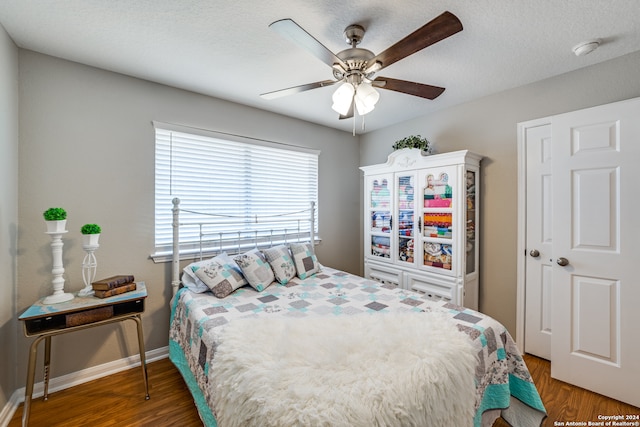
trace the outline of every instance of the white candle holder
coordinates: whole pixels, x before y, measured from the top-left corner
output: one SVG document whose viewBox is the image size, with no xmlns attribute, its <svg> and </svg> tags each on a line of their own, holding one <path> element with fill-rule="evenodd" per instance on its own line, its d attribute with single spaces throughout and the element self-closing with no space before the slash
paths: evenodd
<svg viewBox="0 0 640 427">
<path fill-rule="evenodd" d="M 91 285 L 95 279 L 97 268 L 97 261 L 94 252 L 99 248 L 99 244 L 95 243 L 83 244 L 83 250 L 87 253 L 83 259 L 82 270 L 83 281 L 85 286 L 77 295 L 85 297 L 95 295 Z"/>
<path fill-rule="evenodd" d="M 65 279 L 63 278 L 64 270 L 62 258 L 63 248 L 62 235 L 68 232 L 67 230 L 62 230 L 60 231 L 46 232 L 46 234 L 50 235 L 52 240 L 51 244 L 53 260 L 53 266 L 52 270 L 53 278 L 52 282 L 53 286 L 53 294 L 43 299 L 43 304 L 54 304 L 68 301 L 74 298 L 73 294 L 64 292 L 64 283 Z"/>
</svg>

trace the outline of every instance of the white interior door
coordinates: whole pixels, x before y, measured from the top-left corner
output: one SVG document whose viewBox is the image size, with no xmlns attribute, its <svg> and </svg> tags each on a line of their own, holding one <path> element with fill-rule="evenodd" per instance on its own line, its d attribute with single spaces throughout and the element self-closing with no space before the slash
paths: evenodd
<svg viewBox="0 0 640 427">
<path fill-rule="evenodd" d="M 551 124 L 548 123 L 526 128 L 524 132 L 524 146 L 526 158 L 526 229 L 525 268 L 526 276 L 525 303 L 525 335 L 524 346 L 525 352 L 550 360 L 551 356 L 551 294 L 553 265 L 552 210 L 552 165 Z"/>
<path fill-rule="evenodd" d="M 637 331 L 640 321 L 640 282 L 638 275 L 640 232 L 640 196 L 638 174 L 640 170 L 640 99 L 635 99 L 552 117 L 553 199 L 553 296 L 551 351 L 551 373 L 553 377 L 640 407 L 640 336 Z"/>
</svg>

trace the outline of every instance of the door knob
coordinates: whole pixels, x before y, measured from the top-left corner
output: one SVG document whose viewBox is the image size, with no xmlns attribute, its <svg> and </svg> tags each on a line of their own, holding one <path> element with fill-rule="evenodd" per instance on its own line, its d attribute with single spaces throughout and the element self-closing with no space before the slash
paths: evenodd
<svg viewBox="0 0 640 427">
<path fill-rule="evenodd" d="M 534 249 L 533 248 L 530 252 L 530 256 L 533 257 L 538 257 L 540 254 L 538 250 Z"/>
<path fill-rule="evenodd" d="M 565 266 L 569 265 L 569 260 L 563 257 L 561 257 L 557 259 L 557 264 L 561 266 Z"/>
</svg>

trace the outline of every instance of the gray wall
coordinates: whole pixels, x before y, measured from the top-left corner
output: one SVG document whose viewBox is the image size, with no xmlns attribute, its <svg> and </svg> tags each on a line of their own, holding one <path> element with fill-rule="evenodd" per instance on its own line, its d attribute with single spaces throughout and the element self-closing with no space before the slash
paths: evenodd
<svg viewBox="0 0 640 427">
<path fill-rule="evenodd" d="M 0 24 L 0 411 L 6 404 L 16 388 L 16 339 L 18 327 L 15 314 L 15 305 L 17 290 L 16 252 L 17 244 L 18 206 L 18 49 Z"/>
<path fill-rule="evenodd" d="M 170 290 L 170 263 L 154 264 L 148 257 L 153 249 L 153 120 L 204 128 L 320 149 L 320 235 L 323 240 L 317 250 L 321 263 L 355 273 L 362 272 L 362 250 L 361 179 L 357 166 L 385 162 L 393 141 L 411 134 L 421 134 L 433 140 L 439 152 L 468 149 L 484 154 L 482 178 L 481 308 L 515 332 L 516 242 L 516 122 L 633 97 L 640 96 L 640 52 L 534 84 L 518 88 L 355 138 L 345 133 L 220 100 L 22 50 L 17 49 L 4 32 L 0 30 L 0 168 L 2 176 L 0 198 L 0 257 L 2 286 L 0 293 L 0 388 L 0 408 L 15 389 L 24 385 L 25 361 L 30 340 L 23 337 L 14 318 L 36 300 L 51 293 L 51 253 L 41 214 L 49 206 L 64 206 L 69 213 L 68 234 L 64 240 L 65 290 L 74 292 L 82 288 L 81 265 L 84 253 L 81 249 L 79 227 L 89 221 L 104 226 L 98 257 L 98 276 L 129 272 L 146 281 L 149 292 L 144 323 L 147 350 L 167 346 Z M 126 325 L 112 325 L 58 337 L 54 340 L 52 373 L 55 377 L 117 359 L 137 351 L 134 329 Z"/>
<path fill-rule="evenodd" d="M 38 299 L 51 293 L 52 255 L 42 216 L 43 210 L 53 206 L 62 206 L 68 211 L 67 234 L 64 238 L 65 291 L 78 291 L 83 287 L 81 268 L 83 256 L 79 230 L 82 224 L 94 221 L 103 227 L 97 252 L 98 277 L 126 273 L 146 282 L 149 295 L 143 321 L 147 351 L 168 345 L 170 285 L 170 263 L 155 264 L 148 258 L 154 247 L 154 132 L 152 120 L 191 126 L 309 147 L 321 150 L 319 165 L 319 233 L 322 241 L 316 250 L 321 263 L 356 273 L 361 262 L 358 251 L 359 232 L 358 141 L 349 134 L 255 109 L 27 51 L 20 50 L 20 119 L 18 277 L 18 312 L 22 311 Z M 56 337 L 53 341 L 52 369 L 54 377 L 121 358 L 138 351 L 133 324 L 106 326 Z M 29 340 L 19 336 L 19 382 L 24 385 L 25 359 Z"/>
<path fill-rule="evenodd" d="M 640 51 L 623 57 L 525 86 L 513 89 L 361 136 L 360 165 L 367 165 L 385 162 L 394 141 L 412 134 L 420 134 L 434 143 L 437 153 L 467 149 L 486 156 L 482 162 L 481 213 L 480 229 L 482 242 L 480 255 L 481 273 L 480 309 L 503 323 L 515 336 L 516 310 L 516 273 L 517 191 L 516 126 L 519 122 L 640 96 Z"/>
</svg>

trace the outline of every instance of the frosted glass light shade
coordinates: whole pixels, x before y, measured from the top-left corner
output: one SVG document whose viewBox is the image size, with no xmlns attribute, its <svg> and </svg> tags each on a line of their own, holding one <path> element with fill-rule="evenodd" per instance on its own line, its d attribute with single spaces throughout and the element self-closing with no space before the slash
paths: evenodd
<svg viewBox="0 0 640 427">
<path fill-rule="evenodd" d="M 355 96 L 355 102 L 358 113 L 362 116 L 372 111 L 379 99 L 380 95 L 369 83 L 363 83 L 358 86 Z"/>
<path fill-rule="evenodd" d="M 353 85 L 347 82 L 339 87 L 334 93 L 332 97 L 333 102 L 332 109 L 338 113 L 342 115 L 346 115 L 350 108 L 351 104 L 355 91 L 355 89 Z"/>
</svg>

